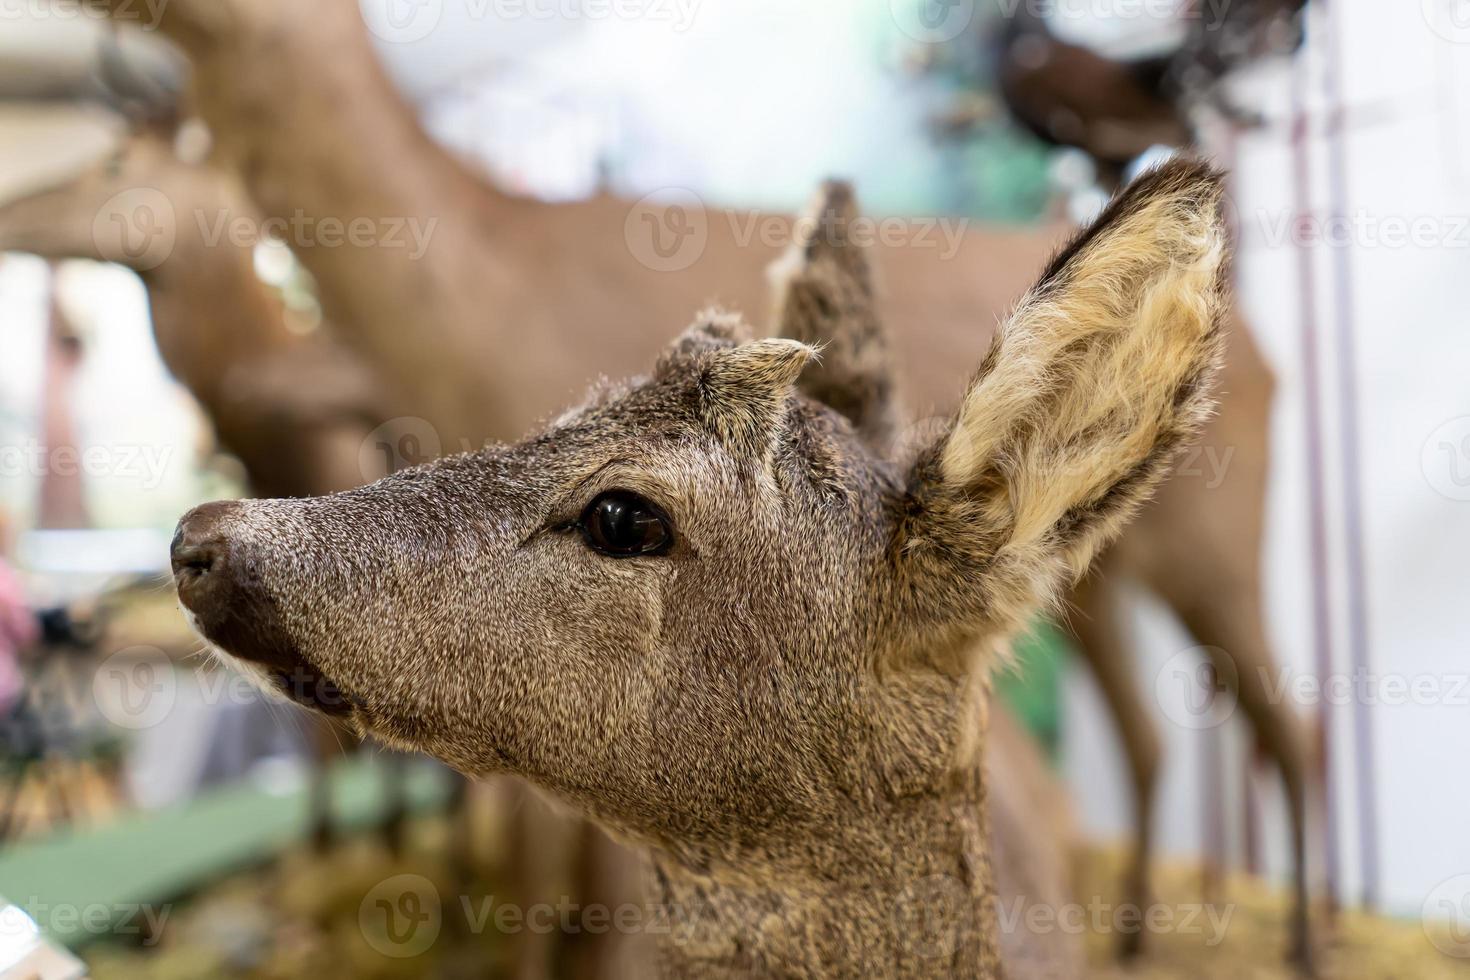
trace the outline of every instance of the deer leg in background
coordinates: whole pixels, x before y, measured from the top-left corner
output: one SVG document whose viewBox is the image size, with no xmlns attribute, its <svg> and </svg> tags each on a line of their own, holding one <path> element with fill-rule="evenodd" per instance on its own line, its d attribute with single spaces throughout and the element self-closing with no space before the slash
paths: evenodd
<svg viewBox="0 0 1470 980">
<path fill-rule="evenodd" d="M 310 773 L 308 792 L 309 823 L 308 834 L 313 850 L 319 853 L 329 850 L 335 839 L 331 802 L 330 772 L 332 762 L 342 753 L 342 744 L 329 721 L 313 718 L 311 722 L 311 730 L 307 738 Z"/>
<path fill-rule="evenodd" d="M 49 454 L 64 450 L 79 454 L 75 405 L 72 400 L 73 390 L 84 356 L 81 340 L 67 319 L 59 300 L 58 262 L 51 262 L 48 272 L 48 322 L 43 367 L 42 406 L 42 440 Z M 60 467 L 48 466 L 43 470 L 38 505 L 37 526 L 43 528 L 84 528 L 90 526 L 81 471 L 59 472 Z"/>
<path fill-rule="evenodd" d="M 27 776 L 28 769 L 24 764 L 17 767 L 13 778 L 7 778 L 0 792 L 0 818 L 0 844 L 5 843 L 9 838 L 14 827 L 18 825 L 19 810 Z"/>
<path fill-rule="evenodd" d="M 1228 851 L 1228 835 L 1224 811 L 1225 789 L 1224 783 L 1225 753 L 1223 734 L 1218 726 L 1201 731 L 1199 741 L 1199 777 L 1202 823 L 1201 827 L 1202 853 L 1200 872 L 1200 894 L 1206 904 L 1219 904 L 1225 888 L 1224 877 L 1229 864 Z M 1207 693 L 1206 711 L 1214 711 L 1219 696 L 1212 687 Z M 1218 668 L 1212 668 L 1218 677 Z"/>
<path fill-rule="evenodd" d="M 1142 581 L 1169 606 L 1198 644 L 1213 647 L 1217 676 L 1237 695 L 1262 749 L 1282 771 L 1291 812 L 1291 851 L 1297 868 L 1290 957 L 1299 965 L 1310 968 L 1311 946 L 1304 867 L 1306 761 L 1308 754 L 1288 708 L 1270 700 L 1268 688 L 1276 671 L 1262 616 L 1261 546 L 1265 523 L 1265 497 L 1270 453 L 1269 428 L 1274 381 L 1238 310 L 1226 317 L 1227 352 L 1221 379 L 1222 397 L 1216 415 L 1207 423 L 1199 446 L 1141 512 L 1130 533 L 1115 545 L 1115 563 Z"/>
<path fill-rule="evenodd" d="M 1116 576 L 1109 567 L 1106 555 L 1100 567 L 1073 590 L 1067 623 L 1079 652 L 1094 674 L 1122 740 L 1131 780 L 1135 839 L 1124 882 L 1124 901 L 1146 909 L 1150 899 L 1150 868 L 1152 857 L 1153 804 L 1161 755 L 1158 735 L 1140 692 L 1134 662 L 1117 618 Z M 1142 950 L 1143 930 L 1121 933 L 1118 954 L 1126 958 L 1137 954 Z"/>
<path fill-rule="evenodd" d="M 381 831 L 382 838 L 391 853 L 397 856 L 403 853 L 409 812 L 407 783 L 410 769 L 410 755 L 395 751 L 384 751 L 380 756 L 380 777 L 384 798 Z"/>
<path fill-rule="evenodd" d="M 449 822 L 449 844 L 447 850 L 454 866 L 467 874 L 473 869 L 475 854 L 473 835 L 471 798 L 468 777 L 450 770 L 447 774 L 451 782 L 444 808 Z"/>
<path fill-rule="evenodd" d="M 584 820 L 579 823 L 573 894 L 586 902 L 582 909 L 596 908 L 604 925 L 594 928 L 584 921 L 575 935 L 569 937 L 569 962 L 564 974 L 578 980 L 637 980 L 646 975 L 647 964 L 653 961 L 654 951 L 637 949 L 646 936 L 646 929 L 628 930 L 617 925 L 616 911 L 627 906 L 646 908 L 639 857 L 632 850 L 616 843 L 593 822 Z"/>
<path fill-rule="evenodd" d="M 566 875 L 565 858 L 572 844 L 574 823 L 518 778 L 500 779 L 501 803 L 510 814 L 509 831 L 508 889 L 512 903 L 520 908 L 523 918 L 535 903 L 552 902 L 565 893 Z M 510 950 L 508 975 L 516 980 L 545 980 L 553 975 L 560 932 L 522 927 L 506 939 Z"/>
<path fill-rule="evenodd" d="M 1273 699 L 1269 689 L 1274 663 L 1267 644 L 1259 597 L 1252 588 L 1220 592 L 1210 602 L 1176 610 L 1191 634 L 1216 657 L 1216 668 L 1222 679 L 1233 688 L 1256 740 L 1268 758 L 1275 763 L 1283 779 L 1289 811 L 1294 890 L 1289 952 L 1292 962 L 1310 971 L 1312 958 L 1305 860 L 1307 754 L 1303 734 L 1289 707 Z"/>
<path fill-rule="evenodd" d="M 328 774 L 328 756 L 312 755 L 309 788 L 309 838 L 312 850 L 318 853 L 324 853 L 331 849 L 335 837 L 331 817 L 331 795 Z"/>
<path fill-rule="evenodd" d="M 70 797 L 67 783 L 69 776 L 65 763 L 65 757 L 59 753 L 53 753 L 48 756 L 41 774 L 40 782 L 44 789 L 44 797 L 47 801 L 47 828 L 68 827 L 75 823 L 78 812 Z"/>
<path fill-rule="evenodd" d="M 1241 791 L 1245 844 L 1246 866 L 1248 873 L 1258 876 L 1262 873 L 1262 860 L 1260 834 L 1257 827 L 1258 801 L 1256 778 L 1263 756 L 1259 745 L 1253 738 L 1248 747 L 1247 760 L 1242 772 Z"/>
</svg>

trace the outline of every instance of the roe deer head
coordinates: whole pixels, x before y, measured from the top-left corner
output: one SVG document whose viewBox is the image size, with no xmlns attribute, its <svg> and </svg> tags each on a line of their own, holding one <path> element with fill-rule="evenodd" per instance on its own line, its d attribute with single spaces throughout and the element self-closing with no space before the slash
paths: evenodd
<svg viewBox="0 0 1470 980">
<path fill-rule="evenodd" d="M 817 349 L 796 339 L 752 340 L 737 316 L 708 314 L 672 343 L 647 377 L 603 388 L 531 439 L 406 470 L 366 487 L 316 499 L 215 502 L 182 518 L 171 555 L 181 600 L 198 631 L 267 685 L 393 743 L 429 751 L 467 773 L 518 772 L 649 849 L 658 896 L 674 914 L 699 914 L 662 952 L 667 972 L 683 975 L 995 976 L 1001 968 L 986 831 L 981 753 L 988 668 L 1013 632 L 1082 570 L 1159 481 L 1211 406 L 1226 256 L 1218 176 L 1199 163 L 1177 160 L 1137 180 L 1047 269 L 1004 326 L 948 428 L 909 460 L 885 459 L 876 446 L 887 426 L 861 391 L 873 375 L 858 364 L 816 376 L 812 391 L 845 376 L 842 413 L 797 388 Z M 781 321 L 843 311 L 831 296 L 801 299 L 809 277 L 793 280 Z M 826 270 L 859 308 L 867 285 L 835 262 Z"/>
</svg>

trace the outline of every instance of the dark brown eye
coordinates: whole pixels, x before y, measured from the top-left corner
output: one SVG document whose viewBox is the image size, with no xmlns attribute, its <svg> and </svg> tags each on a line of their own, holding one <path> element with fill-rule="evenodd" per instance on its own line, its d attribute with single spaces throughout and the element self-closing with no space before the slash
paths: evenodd
<svg viewBox="0 0 1470 980">
<path fill-rule="evenodd" d="M 615 557 L 658 554 L 667 550 L 673 539 L 670 523 L 661 510 L 649 501 L 629 491 L 615 490 L 600 495 L 585 510 L 579 522 L 588 545 L 600 552 Z"/>
</svg>

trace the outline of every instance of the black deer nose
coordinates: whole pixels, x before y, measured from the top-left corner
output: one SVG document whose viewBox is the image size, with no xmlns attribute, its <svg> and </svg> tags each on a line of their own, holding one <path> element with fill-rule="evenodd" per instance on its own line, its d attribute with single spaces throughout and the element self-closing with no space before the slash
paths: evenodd
<svg viewBox="0 0 1470 980">
<path fill-rule="evenodd" d="M 283 695 L 333 716 L 350 712 L 354 702 L 331 680 L 302 658 L 293 639 L 280 618 L 275 599 L 268 593 L 269 555 L 243 533 L 239 517 L 248 503 L 221 501 L 202 505 L 186 513 L 178 525 L 170 546 L 171 565 L 180 602 L 191 614 L 191 625 L 211 643 L 228 654 L 263 668 Z"/>
<path fill-rule="evenodd" d="M 178 524 L 171 543 L 170 556 L 172 570 L 181 601 L 192 611 L 199 613 L 204 611 L 201 607 L 220 597 L 220 593 L 229 590 L 229 542 L 223 530 L 229 516 L 239 508 L 239 504 L 231 501 L 218 501 L 199 506 L 185 514 Z"/>
</svg>

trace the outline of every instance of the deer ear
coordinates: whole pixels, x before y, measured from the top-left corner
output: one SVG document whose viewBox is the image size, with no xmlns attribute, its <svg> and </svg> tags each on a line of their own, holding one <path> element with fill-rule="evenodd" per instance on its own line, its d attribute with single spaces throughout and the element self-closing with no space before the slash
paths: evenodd
<svg viewBox="0 0 1470 980">
<path fill-rule="evenodd" d="M 755 338 L 750 326 L 740 314 L 713 307 L 701 311 L 690 326 L 666 349 L 660 364 L 672 365 L 703 352 L 725 348 L 749 342 Z"/>
<path fill-rule="evenodd" d="M 965 617 L 964 629 L 1004 640 L 1087 564 L 1165 475 L 1176 449 L 1193 436 L 1212 407 L 1211 388 L 1219 357 L 1218 323 L 1225 305 L 1226 232 L 1220 216 L 1221 178 L 1201 162 L 1175 160 L 1133 182 L 1053 263 L 1003 326 L 945 435 L 920 457 L 910 477 L 910 503 L 900 528 L 900 544 L 933 618 Z"/>
<path fill-rule="evenodd" d="M 698 387 L 702 417 L 720 438 L 739 450 L 763 454 L 773 446 L 775 438 L 784 428 L 786 414 L 798 378 L 805 366 L 817 353 L 813 347 L 791 339 L 766 339 L 714 351 L 701 363 Z"/>
<path fill-rule="evenodd" d="M 801 375 L 801 390 L 847 417 L 862 438 L 873 446 L 887 446 L 894 427 L 893 387 L 887 337 L 877 313 L 873 278 L 866 249 L 853 239 L 853 226 L 860 216 L 851 186 L 844 182 L 828 180 L 796 223 L 792 246 L 767 270 L 775 296 L 774 328 L 779 335 L 822 347 L 822 360 Z"/>
</svg>

